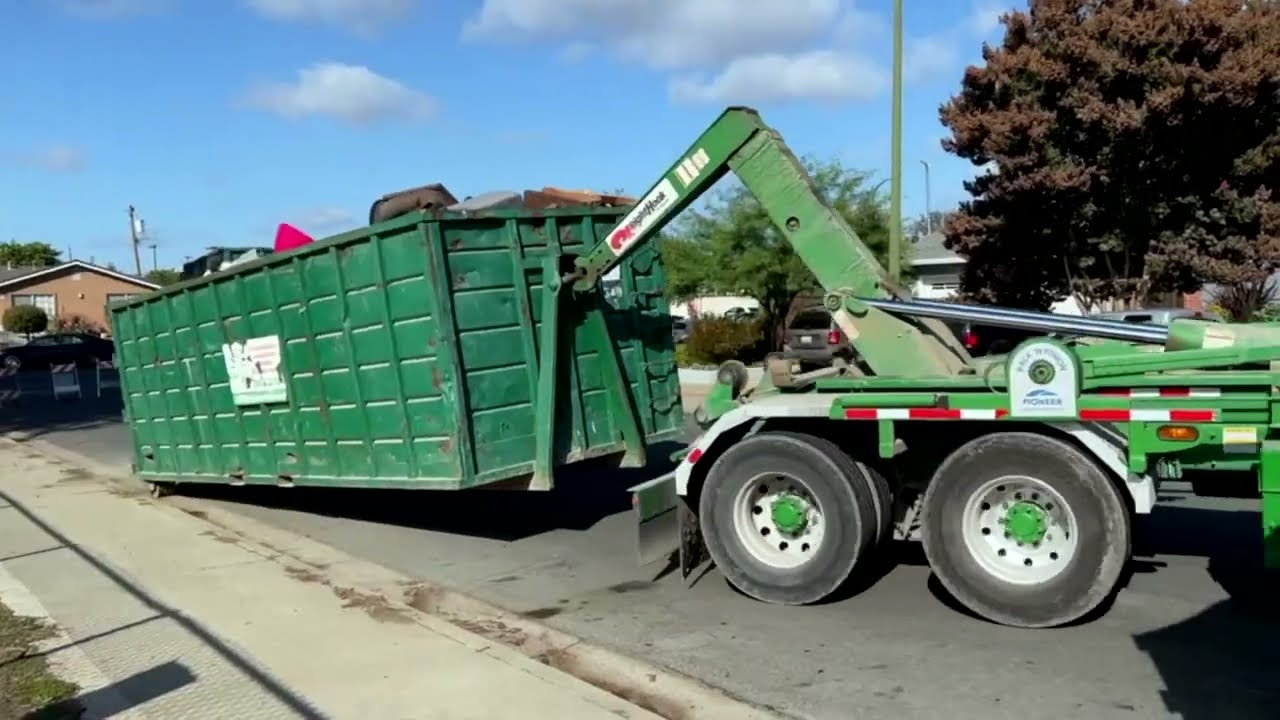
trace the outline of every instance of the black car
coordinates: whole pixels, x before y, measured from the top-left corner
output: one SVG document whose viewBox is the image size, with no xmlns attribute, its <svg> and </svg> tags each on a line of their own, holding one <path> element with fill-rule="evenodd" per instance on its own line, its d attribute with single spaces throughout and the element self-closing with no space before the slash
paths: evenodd
<svg viewBox="0 0 1280 720">
<path fill-rule="evenodd" d="M 99 361 L 110 361 L 115 353 L 113 341 L 93 335 L 82 333 L 52 333 L 33 338 L 24 345 L 11 347 L 0 350 L 0 367 L 12 370 L 48 369 L 51 365 L 74 363 L 80 366 L 93 366 Z"/>
</svg>

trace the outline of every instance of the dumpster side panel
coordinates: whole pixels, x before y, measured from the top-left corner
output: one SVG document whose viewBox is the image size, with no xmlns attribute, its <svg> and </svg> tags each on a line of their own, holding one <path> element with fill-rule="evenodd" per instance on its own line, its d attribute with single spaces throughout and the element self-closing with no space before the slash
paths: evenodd
<svg viewBox="0 0 1280 720">
<path fill-rule="evenodd" d="M 473 427 L 475 483 L 482 483 L 530 472 L 533 468 L 539 342 L 543 308 L 543 259 L 550 253 L 585 251 L 608 234 L 621 214 L 597 211 L 584 216 L 534 215 L 476 218 L 441 222 L 461 363 L 464 369 L 467 408 Z M 567 401 L 557 405 L 555 457 L 558 464 L 622 451 L 620 420 L 611 413 L 600 364 L 601 352 L 620 354 L 643 431 L 651 441 L 674 437 L 683 427 L 668 310 L 661 293 L 664 279 L 659 254 L 652 250 L 623 264 L 620 273 L 625 289 L 619 302 L 607 308 L 611 337 L 597 337 L 572 313 L 562 321 L 572 334 L 572 350 L 562 362 L 559 396 Z M 642 302 L 631 296 L 639 286 L 651 291 Z"/>
<path fill-rule="evenodd" d="M 135 443 L 135 465 L 142 476 L 196 481 L 336 485 L 457 487 L 461 482 L 452 365 L 442 359 L 438 316 L 423 230 L 415 224 L 401 224 L 384 233 L 289 254 L 282 262 L 258 263 L 119 308 L 114 317 L 127 413 Z M 260 382 L 244 369 L 255 365 L 278 366 L 279 382 Z"/>
<path fill-rule="evenodd" d="M 622 213 L 612 208 L 570 211 L 507 210 L 469 214 L 441 212 L 417 213 L 251 262 L 219 274 L 181 284 L 112 308 L 123 390 L 139 475 L 155 480 L 381 487 L 458 488 L 523 477 L 533 470 L 544 264 L 546 256 L 586 249 L 605 236 Z M 624 263 L 605 315 L 608 336 L 582 323 L 582 304 L 599 301 L 595 296 L 578 297 L 562 311 L 561 327 L 570 338 L 560 356 L 554 460 L 557 464 L 621 452 L 625 419 L 607 393 L 601 360 L 609 352 L 621 359 L 631 410 L 650 442 L 679 434 L 683 419 L 659 253 L 646 249 Z"/>
</svg>

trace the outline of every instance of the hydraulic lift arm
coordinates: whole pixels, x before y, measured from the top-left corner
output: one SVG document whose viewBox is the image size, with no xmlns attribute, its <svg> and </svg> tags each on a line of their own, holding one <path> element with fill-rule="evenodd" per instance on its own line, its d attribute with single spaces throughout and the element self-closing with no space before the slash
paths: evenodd
<svg viewBox="0 0 1280 720">
<path fill-rule="evenodd" d="M 635 248 L 655 238 L 665 225 L 731 170 L 766 210 L 775 225 L 827 293 L 826 305 L 869 370 L 879 376 L 930 377 L 953 375 L 968 370 L 970 358 L 959 341 L 941 321 L 923 318 L 901 318 L 863 302 L 858 299 L 902 300 L 906 295 L 893 284 L 869 248 L 858 237 L 841 215 L 827 203 L 798 159 L 774 130 L 766 126 L 755 110 L 735 106 L 726 110 L 655 184 L 601 243 L 577 259 L 572 280 L 575 290 L 587 290 Z"/>
</svg>

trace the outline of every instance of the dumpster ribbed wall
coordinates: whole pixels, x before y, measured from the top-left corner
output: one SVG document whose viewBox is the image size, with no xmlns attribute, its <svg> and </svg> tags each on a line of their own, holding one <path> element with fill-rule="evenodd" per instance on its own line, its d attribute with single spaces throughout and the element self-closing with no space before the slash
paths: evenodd
<svg viewBox="0 0 1280 720">
<path fill-rule="evenodd" d="M 143 477 L 184 481 L 455 488 L 521 476 L 533 468 L 543 257 L 549 251 L 583 249 L 604 236 L 617 220 L 617 210 L 499 211 L 475 216 L 417 214 L 340 236 L 115 306 L 112 311 L 127 411 L 135 444 L 135 464 Z M 669 321 L 661 293 L 664 279 L 657 251 L 646 251 L 622 265 L 622 297 L 606 317 L 616 347 L 584 326 L 560 323 L 575 336 L 565 361 L 554 454 L 559 463 L 621 451 L 619 424 L 606 399 L 600 363 L 601 352 L 618 352 L 646 435 L 655 440 L 679 433 L 682 418 Z M 274 379 L 275 343 L 279 344 L 279 383 Z"/>
</svg>

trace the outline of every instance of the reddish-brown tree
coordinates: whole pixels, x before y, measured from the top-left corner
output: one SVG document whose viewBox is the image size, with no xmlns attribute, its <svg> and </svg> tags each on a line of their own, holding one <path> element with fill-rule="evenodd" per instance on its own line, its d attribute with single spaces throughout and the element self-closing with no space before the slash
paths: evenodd
<svg viewBox="0 0 1280 720">
<path fill-rule="evenodd" d="M 941 121 L 952 133 L 943 148 L 985 169 L 966 186 L 972 197 L 945 225 L 948 245 L 970 260 L 963 281 L 968 296 L 1009 305 L 1040 308 L 1071 293 L 1090 305 L 1108 299 L 1140 302 L 1154 293 L 1195 290 L 1203 283 L 1257 283 L 1280 266 L 1280 0 L 1031 0 L 1028 10 L 1006 14 L 1003 43 L 983 48 L 984 65 L 967 68 L 960 92 L 940 109 Z"/>
</svg>

